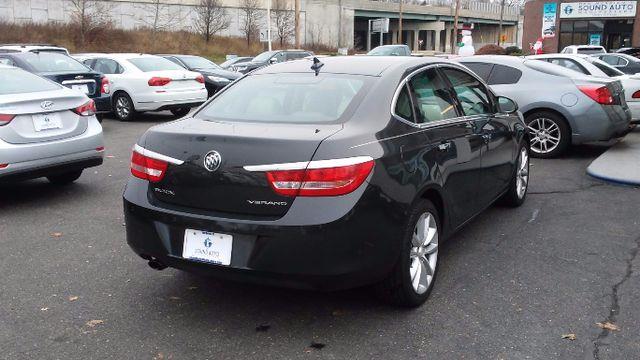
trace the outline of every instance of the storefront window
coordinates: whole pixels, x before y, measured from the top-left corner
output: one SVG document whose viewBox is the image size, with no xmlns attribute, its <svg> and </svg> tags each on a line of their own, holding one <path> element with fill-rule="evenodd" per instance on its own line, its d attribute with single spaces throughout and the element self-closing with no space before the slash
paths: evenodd
<svg viewBox="0 0 640 360">
<path fill-rule="evenodd" d="M 602 32 L 604 28 L 604 21 L 589 21 L 589 31 L 594 32 Z"/>
<path fill-rule="evenodd" d="M 588 22 L 586 21 L 575 21 L 574 24 L 574 32 L 584 32 L 588 31 Z"/>
</svg>

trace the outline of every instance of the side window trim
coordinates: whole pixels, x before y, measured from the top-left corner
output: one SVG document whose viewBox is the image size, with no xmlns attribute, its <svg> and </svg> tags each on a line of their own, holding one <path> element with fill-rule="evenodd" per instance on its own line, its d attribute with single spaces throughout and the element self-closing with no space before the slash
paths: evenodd
<svg viewBox="0 0 640 360">
<path fill-rule="evenodd" d="M 457 123 L 463 123 L 468 121 L 467 117 L 460 115 L 459 107 L 460 105 L 456 102 L 456 113 L 458 116 L 453 118 L 423 123 L 419 124 L 405 119 L 395 113 L 396 102 L 402 90 L 405 86 L 409 91 L 412 105 L 413 118 L 416 119 L 416 114 L 414 94 L 408 86 L 409 81 L 418 74 L 433 68 L 443 81 L 445 80 L 437 69 L 443 63 L 432 64 L 418 68 L 405 77 L 397 86 L 392 99 L 390 112 L 391 112 L 392 117 L 401 122 L 416 128 L 422 129 Z M 451 89 L 448 82 L 444 82 L 448 85 L 448 92 L 451 93 Z M 453 99 L 457 102 L 457 98 Z M 455 68 L 457 67 L 453 66 L 451 67 Z"/>
</svg>

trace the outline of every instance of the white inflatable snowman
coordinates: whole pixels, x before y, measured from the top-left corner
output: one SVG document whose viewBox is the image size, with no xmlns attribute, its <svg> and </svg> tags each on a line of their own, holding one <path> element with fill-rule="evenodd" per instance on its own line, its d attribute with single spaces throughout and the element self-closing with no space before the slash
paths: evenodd
<svg viewBox="0 0 640 360">
<path fill-rule="evenodd" d="M 471 56 L 475 54 L 475 50 L 473 46 L 472 33 L 470 30 L 463 30 L 461 31 L 462 37 L 461 41 L 462 45 L 457 53 L 461 56 Z"/>
</svg>

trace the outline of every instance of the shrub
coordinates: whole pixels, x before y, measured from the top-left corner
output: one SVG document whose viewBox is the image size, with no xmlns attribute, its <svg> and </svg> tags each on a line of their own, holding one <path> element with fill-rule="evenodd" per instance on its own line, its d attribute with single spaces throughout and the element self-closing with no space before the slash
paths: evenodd
<svg viewBox="0 0 640 360">
<path fill-rule="evenodd" d="M 517 56 L 522 56 L 523 54 L 522 49 L 516 46 L 510 46 L 505 49 L 505 51 L 506 55 Z"/>
<path fill-rule="evenodd" d="M 476 55 L 504 55 L 505 53 L 505 49 L 497 45 L 493 44 L 489 44 L 482 46 L 480 49 L 475 52 Z"/>
</svg>

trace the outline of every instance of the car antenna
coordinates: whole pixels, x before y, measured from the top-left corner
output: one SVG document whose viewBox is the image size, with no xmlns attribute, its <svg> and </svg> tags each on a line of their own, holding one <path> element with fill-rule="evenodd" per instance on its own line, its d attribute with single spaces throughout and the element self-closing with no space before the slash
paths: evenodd
<svg viewBox="0 0 640 360">
<path fill-rule="evenodd" d="M 317 57 L 314 57 L 313 60 L 313 64 L 311 67 L 312 71 L 313 69 L 317 77 L 320 71 L 320 70 L 324 65 Z"/>
</svg>

